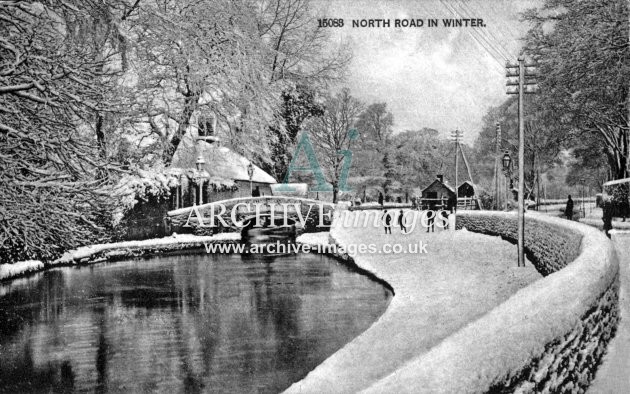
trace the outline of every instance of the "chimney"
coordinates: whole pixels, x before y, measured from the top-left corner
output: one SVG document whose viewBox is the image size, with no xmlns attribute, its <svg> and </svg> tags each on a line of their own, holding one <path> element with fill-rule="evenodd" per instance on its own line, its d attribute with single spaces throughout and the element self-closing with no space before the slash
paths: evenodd
<svg viewBox="0 0 630 394">
<path fill-rule="evenodd" d="M 437 177 L 438 180 L 442 183 L 444 183 L 443 176 L 442 174 L 438 174 Z"/>
</svg>

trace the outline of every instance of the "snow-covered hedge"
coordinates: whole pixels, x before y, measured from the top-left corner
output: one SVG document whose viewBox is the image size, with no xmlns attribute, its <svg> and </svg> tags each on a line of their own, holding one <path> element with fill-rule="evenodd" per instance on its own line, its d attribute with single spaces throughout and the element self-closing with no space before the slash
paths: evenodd
<svg viewBox="0 0 630 394">
<path fill-rule="evenodd" d="M 439 393 L 506 392 L 584 392 L 591 381 L 618 323 L 618 260 L 611 242 L 600 232 L 588 226 L 566 220 L 528 213 L 526 219 L 526 246 L 538 269 L 549 275 L 516 293 L 505 302 L 443 341 L 437 346 L 370 387 L 366 392 L 426 392 Z M 458 213 L 458 227 L 490 234 L 499 234 L 510 241 L 515 239 L 516 215 L 507 213 L 469 211 Z"/>
<path fill-rule="evenodd" d="M 525 231 L 525 241 L 527 256 L 541 274 L 547 275 L 564 267 L 578 256 L 583 233 L 574 227 L 570 221 L 560 220 L 547 221 L 545 216 L 527 212 Z M 491 235 L 497 235 L 512 242 L 516 242 L 517 236 L 517 228 L 516 213 L 473 211 L 460 211 L 457 218 L 457 228 L 465 228 L 470 231 Z"/>
</svg>

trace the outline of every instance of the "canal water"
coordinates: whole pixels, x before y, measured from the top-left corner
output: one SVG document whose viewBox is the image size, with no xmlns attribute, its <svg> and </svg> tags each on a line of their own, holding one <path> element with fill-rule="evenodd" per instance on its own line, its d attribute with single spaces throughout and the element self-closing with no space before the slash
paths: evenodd
<svg viewBox="0 0 630 394">
<path fill-rule="evenodd" d="M 168 392 L 279 392 L 300 379 L 328 357 L 370 326 L 386 308 L 392 294 L 381 285 L 349 269 L 335 260 L 314 254 L 304 254 L 264 259 L 227 255 L 188 254 L 80 267 L 58 268 L 0 285 L 0 392 L 14 393 L 27 392 Z"/>
</svg>

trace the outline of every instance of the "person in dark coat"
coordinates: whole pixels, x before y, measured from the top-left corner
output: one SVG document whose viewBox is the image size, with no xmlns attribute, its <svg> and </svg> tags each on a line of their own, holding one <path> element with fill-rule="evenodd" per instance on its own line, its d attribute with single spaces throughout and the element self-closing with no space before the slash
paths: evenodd
<svg viewBox="0 0 630 394">
<path fill-rule="evenodd" d="M 407 230 L 405 225 L 404 214 L 402 209 L 401 208 L 400 213 L 398 219 L 398 224 L 400 225 L 402 234 L 403 233 L 407 233 Z"/>
<path fill-rule="evenodd" d="M 383 196 L 382 192 L 379 192 L 378 200 L 378 204 L 382 206 L 383 204 L 384 197 Z"/>
<path fill-rule="evenodd" d="M 603 227 L 605 233 L 608 238 L 610 238 L 609 230 L 613 229 L 612 228 L 613 208 L 612 202 L 608 199 L 605 199 L 602 204 L 603 211 L 603 215 L 602 219 L 604 224 Z"/>
<path fill-rule="evenodd" d="M 385 230 L 385 234 L 391 234 L 391 224 L 392 218 L 390 213 L 385 209 L 383 215 L 381 219 L 384 221 Z"/>
<path fill-rule="evenodd" d="M 447 200 L 446 209 L 449 213 L 454 213 L 454 210 L 457 203 L 457 199 L 455 194 L 451 194 Z"/>
<path fill-rule="evenodd" d="M 427 232 L 431 231 L 434 232 L 434 226 L 435 218 L 437 214 L 437 204 L 433 202 L 432 201 L 429 205 L 429 210 L 427 213 L 427 219 L 428 217 L 427 226 Z"/>
<path fill-rule="evenodd" d="M 565 214 L 567 219 L 569 220 L 573 220 L 573 213 L 574 203 L 571 197 L 571 195 L 568 195 L 568 198 L 567 203 L 565 209 Z"/>
</svg>

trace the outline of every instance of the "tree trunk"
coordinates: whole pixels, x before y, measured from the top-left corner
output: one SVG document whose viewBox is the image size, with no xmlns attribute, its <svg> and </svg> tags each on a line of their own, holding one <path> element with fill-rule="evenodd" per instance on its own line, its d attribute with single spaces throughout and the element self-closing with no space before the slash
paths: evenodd
<svg viewBox="0 0 630 394">
<path fill-rule="evenodd" d="M 95 131 L 97 140 L 97 145 L 99 149 L 99 153 L 102 158 L 106 158 L 106 151 L 105 134 L 103 128 L 104 119 L 102 115 L 98 113 L 95 127 Z"/>
<path fill-rule="evenodd" d="M 162 160 L 166 168 L 171 165 L 173 157 L 182 139 L 190 125 L 190 119 L 191 119 L 197 104 L 199 96 L 195 94 L 186 96 L 184 108 L 176 132 L 168 143 L 163 152 Z"/>
</svg>

